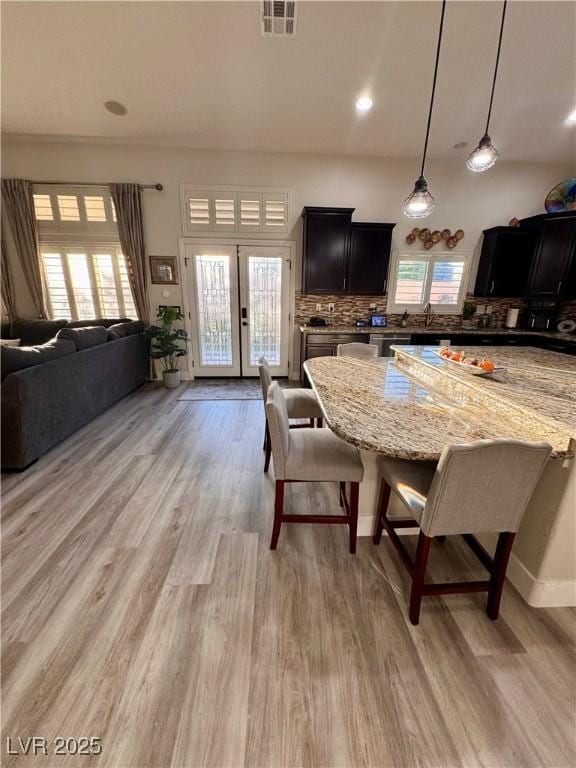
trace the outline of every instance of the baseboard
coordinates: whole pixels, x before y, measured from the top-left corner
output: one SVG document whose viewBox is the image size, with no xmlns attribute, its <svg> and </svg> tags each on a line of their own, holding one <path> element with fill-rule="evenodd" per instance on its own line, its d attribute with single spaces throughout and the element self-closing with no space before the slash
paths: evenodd
<svg viewBox="0 0 576 768">
<path fill-rule="evenodd" d="M 374 523 L 374 516 L 369 516 L 365 515 L 360 517 L 359 515 L 357 533 L 358 537 L 370 537 L 373 535 Z M 416 526 L 415 528 L 401 528 L 397 530 L 397 535 L 411 535 L 418 534 L 419 530 Z M 383 535 L 388 535 L 384 530 Z"/>
<path fill-rule="evenodd" d="M 513 585 L 528 604 L 534 607 L 576 607 L 576 580 L 547 581 L 538 579 L 532 575 L 516 556 L 512 553 L 507 570 L 507 578 Z M 372 536 L 373 532 L 374 520 L 373 516 L 360 516 L 358 522 L 358 537 Z M 400 529 L 396 532 L 400 535 L 418 534 L 418 528 L 412 529 Z"/>
<path fill-rule="evenodd" d="M 527 603 L 534 607 L 576 607 L 576 580 L 549 581 L 536 579 L 513 553 L 508 564 L 507 577 Z"/>
</svg>

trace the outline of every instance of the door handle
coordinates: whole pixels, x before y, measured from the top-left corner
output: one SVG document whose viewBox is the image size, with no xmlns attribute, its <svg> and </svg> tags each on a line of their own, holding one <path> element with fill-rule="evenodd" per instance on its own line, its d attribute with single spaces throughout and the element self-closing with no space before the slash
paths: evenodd
<svg viewBox="0 0 576 768">
<path fill-rule="evenodd" d="M 242 324 L 243 326 L 247 326 L 250 324 L 246 321 L 243 321 Z"/>
</svg>

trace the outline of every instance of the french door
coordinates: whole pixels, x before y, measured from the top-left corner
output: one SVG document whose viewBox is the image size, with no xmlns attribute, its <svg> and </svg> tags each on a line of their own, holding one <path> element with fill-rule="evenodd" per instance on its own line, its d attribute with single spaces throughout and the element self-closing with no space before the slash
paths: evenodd
<svg viewBox="0 0 576 768">
<path fill-rule="evenodd" d="M 274 376 L 288 376 L 290 249 L 285 246 L 256 245 L 252 246 L 187 244 L 185 254 L 191 315 L 195 376 L 257 376 L 258 357 L 266 356 Z"/>
</svg>

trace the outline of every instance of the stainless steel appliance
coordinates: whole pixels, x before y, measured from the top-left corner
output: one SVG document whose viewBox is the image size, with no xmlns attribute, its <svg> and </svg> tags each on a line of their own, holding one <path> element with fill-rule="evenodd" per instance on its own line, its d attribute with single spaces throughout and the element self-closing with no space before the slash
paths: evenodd
<svg viewBox="0 0 576 768">
<path fill-rule="evenodd" d="M 553 300 L 541 299 L 529 300 L 523 319 L 523 324 L 526 329 L 533 330 L 555 330 L 557 317 L 557 302 Z"/>
<path fill-rule="evenodd" d="M 390 346 L 395 345 L 409 345 L 411 337 L 409 334 L 394 334 L 390 335 L 378 334 L 370 334 L 369 340 L 370 344 L 374 344 L 378 346 L 379 350 L 379 356 L 388 357 L 394 357 L 394 353 Z"/>
</svg>

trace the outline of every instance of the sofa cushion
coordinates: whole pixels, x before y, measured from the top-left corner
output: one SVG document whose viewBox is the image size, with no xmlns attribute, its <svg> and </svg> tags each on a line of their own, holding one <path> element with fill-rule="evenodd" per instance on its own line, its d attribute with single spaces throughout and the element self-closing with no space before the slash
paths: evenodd
<svg viewBox="0 0 576 768">
<path fill-rule="evenodd" d="M 53 338 L 57 335 L 58 331 L 67 325 L 66 319 L 58 320 L 26 319 L 18 318 L 13 321 L 11 330 L 10 337 L 15 338 L 20 338 L 24 346 L 32 346 L 41 345 Z"/>
<path fill-rule="evenodd" d="M 9 374 L 25 368 L 42 364 L 75 353 L 76 349 L 75 344 L 71 340 L 56 338 L 42 345 L 17 347 L 3 346 L 1 352 L 1 370 L 2 380 Z"/>
<path fill-rule="evenodd" d="M 91 326 L 93 327 L 72 328 L 68 327 L 61 329 L 58 333 L 57 338 L 62 339 L 67 339 L 72 341 L 78 351 L 103 344 L 107 341 L 107 329 L 102 326 Z"/>
<path fill-rule="evenodd" d="M 102 326 L 106 328 L 119 323 L 131 322 L 130 318 L 95 318 L 97 319 L 73 321 L 66 324 L 68 328 L 82 328 L 87 327 Z"/>
<path fill-rule="evenodd" d="M 130 321 L 126 322 L 118 323 L 108 327 L 108 339 L 111 340 L 131 335 L 142 332 L 144 329 L 144 323 L 141 321 Z"/>
</svg>

